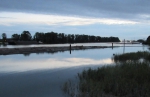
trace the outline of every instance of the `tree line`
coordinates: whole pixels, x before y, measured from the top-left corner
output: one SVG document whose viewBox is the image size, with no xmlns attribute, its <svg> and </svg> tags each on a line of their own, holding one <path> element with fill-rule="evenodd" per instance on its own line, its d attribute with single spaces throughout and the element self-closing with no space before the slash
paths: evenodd
<svg viewBox="0 0 150 97">
<path fill-rule="evenodd" d="M 150 36 L 148 36 L 146 40 L 147 41 L 143 41 L 143 44 L 150 45 Z"/>
<path fill-rule="evenodd" d="M 65 43 L 81 43 L 96 42 L 120 42 L 119 38 L 117 37 L 103 37 L 91 35 L 77 34 L 70 34 L 58 33 L 51 31 L 53 32 L 42 33 L 44 32 L 36 32 L 32 38 L 32 36 L 30 32 L 28 31 L 24 31 L 20 34 L 13 34 L 11 38 L 16 41 L 38 41 L 49 44 Z"/>
</svg>

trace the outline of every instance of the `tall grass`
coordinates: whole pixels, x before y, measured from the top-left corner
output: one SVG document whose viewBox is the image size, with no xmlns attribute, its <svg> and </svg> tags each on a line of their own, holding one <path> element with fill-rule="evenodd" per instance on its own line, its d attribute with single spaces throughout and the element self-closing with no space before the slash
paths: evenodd
<svg viewBox="0 0 150 97">
<path fill-rule="evenodd" d="M 108 94 L 116 96 L 125 96 L 129 97 L 129 96 L 133 97 L 134 96 L 138 97 L 145 96 L 150 97 L 150 70 L 149 63 L 131 62 L 127 62 L 129 63 L 124 63 L 118 64 L 115 66 L 107 66 L 94 70 L 90 69 L 86 71 L 83 71 L 80 75 L 79 73 L 80 83 L 79 88 L 82 93 L 86 93 L 85 92 L 89 93 L 90 97 L 101 97 L 103 93 L 104 94 Z"/>
<path fill-rule="evenodd" d="M 79 81 L 78 85 L 75 86 L 71 85 L 71 81 L 67 86 L 65 83 L 64 86 L 66 85 L 68 90 L 66 91 L 72 91 L 72 93 L 75 89 L 74 95 L 70 97 L 150 97 L 150 64 L 149 60 L 147 56 L 149 56 L 148 52 L 137 52 L 138 53 L 123 54 L 125 55 L 118 55 L 127 59 L 125 62 L 124 60 L 121 62 L 117 62 L 116 65 L 109 65 L 101 67 L 102 68 L 84 70 L 82 73 L 78 74 Z M 134 61 L 139 59 L 140 56 L 140 59 L 142 55 L 147 61 L 139 62 L 141 61 Z M 146 55 L 146 57 L 142 54 L 145 53 Z M 137 58 L 132 58 L 135 56 Z M 127 61 L 127 60 L 131 60 L 132 61 Z M 72 87 L 73 87 L 73 89 L 69 88 Z M 119 59 L 116 60 L 120 60 L 120 57 Z M 128 57 L 129 55 L 130 59 Z"/>
<path fill-rule="evenodd" d="M 146 51 L 140 52 L 142 51 L 138 51 L 138 52 L 127 53 L 123 54 L 116 54 L 116 55 L 112 57 L 112 60 L 115 62 L 121 62 L 134 61 L 138 61 L 140 59 L 144 59 L 146 61 L 150 61 L 150 53 Z"/>
</svg>

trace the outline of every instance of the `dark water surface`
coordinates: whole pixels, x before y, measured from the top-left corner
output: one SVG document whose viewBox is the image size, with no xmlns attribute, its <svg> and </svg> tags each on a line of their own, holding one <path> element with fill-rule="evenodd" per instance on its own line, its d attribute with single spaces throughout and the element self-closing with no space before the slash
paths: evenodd
<svg viewBox="0 0 150 97">
<path fill-rule="evenodd" d="M 111 59 L 112 55 L 118 53 L 122 53 L 131 52 L 142 51 L 149 50 L 147 49 L 149 48 L 140 46 L 142 47 L 125 47 L 127 48 L 120 47 L 112 49 L 110 48 L 102 49 L 76 50 L 71 52 L 71 55 L 69 51 L 55 53 L 53 54 L 47 53 L 37 54 L 33 53 L 29 55 L 18 54 L 16 55 L 1 55 L 0 58 L 0 97 L 67 97 L 61 90 L 61 85 L 62 87 L 63 83 L 69 79 L 76 81 L 77 81 L 76 77 L 78 72 L 79 73 L 86 69 L 90 67 L 93 68 L 99 67 L 103 65 L 111 64 L 113 63 Z"/>
</svg>

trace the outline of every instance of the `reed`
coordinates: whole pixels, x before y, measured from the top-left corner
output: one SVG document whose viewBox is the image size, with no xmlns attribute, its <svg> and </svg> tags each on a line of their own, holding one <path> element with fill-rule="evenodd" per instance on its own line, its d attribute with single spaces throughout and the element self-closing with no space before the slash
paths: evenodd
<svg viewBox="0 0 150 97">
<path fill-rule="evenodd" d="M 122 54 L 115 54 L 112 58 L 113 61 L 116 62 L 121 62 L 134 61 L 139 61 L 140 59 L 144 59 L 144 61 L 150 61 L 150 53 L 147 51 L 145 51 L 141 52 L 143 51 L 139 51 L 137 52 L 128 53 Z"/>
<path fill-rule="evenodd" d="M 131 53 L 120 55 L 118 56 L 121 57 L 126 58 L 126 60 L 125 62 L 123 59 L 123 62 L 121 58 L 119 58 L 116 60 L 118 61 L 121 59 L 121 61 L 122 62 L 117 62 L 116 65 L 111 65 L 104 66 L 100 68 L 94 69 L 89 68 L 88 70 L 84 70 L 82 73 L 78 73 L 79 82 L 78 82 L 76 86 L 71 85 L 72 82 L 66 82 L 68 83 L 67 88 L 68 86 L 67 91 L 71 91 L 74 92 L 74 95 L 70 97 L 150 97 L 150 63 L 149 61 L 150 59 L 146 59 L 149 57 L 149 53 L 147 52 L 138 52 L 136 53 Z M 135 60 L 139 60 L 141 57 L 145 59 L 143 62 L 137 61 Z M 66 84 L 64 84 L 64 87 L 66 87 Z M 130 59 L 128 58 L 129 56 L 130 58 Z M 127 61 L 127 60 L 131 60 L 129 61 Z M 132 58 L 135 57 L 137 58 Z M 72 87 L 74 88 L 69 88 Z"/>
</svg>

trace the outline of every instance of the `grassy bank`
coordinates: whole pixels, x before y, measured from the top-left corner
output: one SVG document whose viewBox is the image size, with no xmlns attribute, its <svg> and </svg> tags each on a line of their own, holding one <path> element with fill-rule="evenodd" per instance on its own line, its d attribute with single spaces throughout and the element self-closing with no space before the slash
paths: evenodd
<svg viewBox="0 0 150 97">
<path fill-rule="evenodd" d="M 117 57 L 117 61 L 116 65 L 110 65 L 104 66 L 100 68 L 96 69 L 93 70 L 93 69 L 84 70 L 82 73 L 78 74 L 79 81 L 80 82 L 75 85 L 71 83 L 71 81 L 66 82 L 63 87 L 62 89 L 68 94 L 72 97 L 150 97 L 150 65 L 149 61 L 150 59 L 147 59 L 148 56 L 149 56 L 149 52 L 138 52 L 136 53 L 131 53 L 120 55 L 116 55 Z M 144 56 L 142 58 L 144 57 L 147 60 L 141 61 L 143 62 L 137 60 L 140 59 L 143 54 L 144 54 Z M 124 60 L 125 58 L 126 60 L 127 61 L 122 60 L 122 56 Z M 115 57 L 114 55 L 114 60 L 116 60 Z M 145 55 L 146 54 L 147 57 L 145 57 Z M 119 61 L 120 59 L 120 63 Z"/>
</svg>

